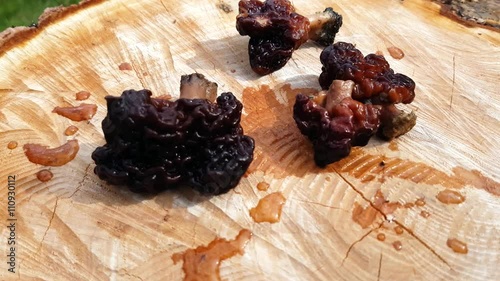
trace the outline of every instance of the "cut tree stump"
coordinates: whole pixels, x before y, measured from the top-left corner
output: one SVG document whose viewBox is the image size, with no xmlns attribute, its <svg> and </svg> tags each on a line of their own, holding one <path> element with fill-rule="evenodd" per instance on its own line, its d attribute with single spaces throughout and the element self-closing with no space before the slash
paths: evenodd
<svg viewBox="0 0 500 281">
<path fill-rule="evenodd" d="M 3 254 L 0 280 L 183 280 L 182 263 L 174 265 L 171 255 L 207 244 L 216 237 L 234 239 L 241 229 L 249 229 L 254 234 L 243 253 L 221 262 L 220 277 L 227 280 L 500 280 L 500 160 L 500 35 L 492 30 L 466 27 L 439 14 L 439 5 L 423 0 L 294 1 L 297 10 L 305 15 L 320 11 L 330 5 L 344 17 L 344 23 L 335 41 L 352 42 L 365 54 L 381 51 L 395 70 L 413 78 L 417 84 L 415 101 L 411 105 L 418 117 L 416 127 L 407 134 L 389 143 L 375 139 L 340 162 L 321 169 L 313 165 L 311 145 L 298 131 L 290 114 L 295 94 L 319 89 L 317 78 L 321 71 L 319 56 L 322 48 L 310 42 L 301 47 L 284 68 L 268 76 L 259 77 L 250 70 L 247 54 L 248 37 L 240 37 L 235 28 L 237 2 L 181 0 L 112 0 L 108 1 L 87 1 L 67 9 L 46 10 L 39 27 L 9 29 L 0 34 L 0 140 L 2 220 L 7 225 L 8 175 L 15 176 L 16 273 L 8 272 L 7 258 L 9 230 L 2 226 L 0 249 Z M 168 95 L 178 97 L 180 75 L 198 72 L 219 84 L 219 92 L 232 91 L 244 104 L 243 128 L 256 142 L 255 159 L 246 175 L 232 192 L 208 199 L 189 191 L 168 191 L 155 196 L 133 194 L 123 188 L 106 185 L 93 172 L 92 150 L 104 143 L 101 122 L 106 114 L 105 95 L 119 95 L 126 89 L 150 89 L 155 96 Z M 23 144 L 36 143 L 56 147 L 76 138 L 81 147 L 75 159 L 62 167 L 48 167 L 54 176 L 50 181 L 40 182 L 35 174 L 46 167 L 30 163 L 23 152 Z M 274 224 L 253 222 L 248 213 L 265 195 L 280 191 L 287 198 L 280 221 Z M 84 102 L 98 105 L 97 114 L 89 121 L 75 122 L 51 112 L 57 106 L 80 105 L 74 95 L 82 90 L 92 93 Z M 442 204 L 435 196 L 446 188 L 457 191 L 467 198 L 460 204 Z M 447 244 L 448 239 L 457 239 L 467 244 L 468 254 L 455 253 Z M 400 48 L 405 55 L 401 60 L 392 59 L 387 49 L 393 46 Z M 79 129 L 72 137 L 63 134 L 71 124 Z M 261 181 L 271 185 L 267 191 L 256 190 Z M 18 141 L 18 148 L 6 149 L 9 141 Z"/>
</svg>

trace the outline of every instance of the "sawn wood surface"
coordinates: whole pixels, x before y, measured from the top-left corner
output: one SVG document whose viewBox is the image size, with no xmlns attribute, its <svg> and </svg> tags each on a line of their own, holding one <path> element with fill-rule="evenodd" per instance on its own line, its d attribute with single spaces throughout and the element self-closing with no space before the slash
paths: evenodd
<svg viewBox="0 0 500 281">
<path fill-rule="evenodd" d="M 283 69 L 265 77 L 259 77 L 250 70 L 247 54 L 248 37 L 240 37 L 235 28 L 238 1 L 226 1 L 233 11 L 222 11 L 219 0 L 111 0 L 91 1 L 68 10 L 57 9 L 46 12 L 39 28 L 9 29 L 0 35 L 0 178 L 0 220 L 7 225 L 7 180 L 9 175 L 16 175 L 16 274 L 7 272 L 8 228 L 1 227 L 0 280 L 183 280 L 182 264 L 173 265 L 172 254 L 207 244 L 218 236 L 232 240 L 243 227 L 254 234 L 243 253 L 221 263 L 220 276 L 227 280 L 500 280 L 500 175 L 500 34 L 492 30 L 466 27 L 439 14 L 439 5 L 423 0 L 384 0 L 294 1 L 297 10 L 305 16 L 331 6 L 345 17 L 336 41 L 354 42 L 364 54 L 381 51 L 395 70 L 413 78 L 417 84 L 415 100 L 410 107 L 418 114 L 417 124 L 411 132 L 389 143 L 375 139 L 342 162 L 320 170 L 313 164 L 311 146 L 294 125 L 290 110 L 294 95 L 304 89 L 319 89 L 317 77 L 321 71 L 319 56 L 322 48 L 312 42 L 302 46 Z M 232 192 L 208 199 L 189 191 L 168 191 L 155 196 L 138 195 L 103 183 L 93 172 L 92 150 L 104 143 L 101 122 L 106 114 L 105 95 L 119 95 L 123 90 L 149 88 L 157 96 L 165 94 L 178 97 L 180 75 L 198 71 L 219 84 L 219 91 L 231 91 L 244 102 L 243 128 L 256 140 L 255 159 L 248 174 Z M 25 143 L 39 143 L 55 148 L 69 139 L 78 139 L 81 148 L 75 159 L 64 166 L 50 168 L 54 178 L 43 184 L 34 174 L 45 167 L 28 162 L 22 147 Z M 373 222 L 364 228 L 353 220 L 353 211 L 366 209 L 378 190 L 391 202 L 407 203 L 423 197 L 426 206 L 399 209 L 385 218 L 375 209 Z M 281 191 L 287 199 L 280 222 L 273 224 L 252 222 L 249 212 L 265 194 Z M 55 106 L 79 105 L 75 93 L 84 90 L 92 94 L 86 102 L 98 105 L 97 114 L 88 122 L 74 122 L 51 112 Z M 436 199 L 436 194 L 446 188 L 454 189 L 467 197 L 464 203 L 447 206 Z M 445 243 L 451 237 L 467 243 L 468 254 L 455 253 Z M 399 47 L 406 54 L 400 61 L 390 57 L 387 47 Z M 67 137 L 62 133 L 70 124 L 80 128 L 74 136 Z M 256 185 L 263 180 L 271 185 L 267 191 L 258 191 Z M 129 62 L 133 70 L 119 71 L 119 64 Z M 12 150 L 6 148 L 9 141 L 17 141 L 19 146 Z M 405 229 L 400 236 L 392 229 L 398 224 Z M 397 240 L 403 244 L 398 252 L 392 245 Z M 379 233 L 387 235 L 385 241 L 376 240 Z M 421 211 L 430 212 L 428 219 L 421 216 Z M 376 168 L 384 161 L 386 169 Z M 394 222 L 383 222 L 389 216 Z"/>
</svg>

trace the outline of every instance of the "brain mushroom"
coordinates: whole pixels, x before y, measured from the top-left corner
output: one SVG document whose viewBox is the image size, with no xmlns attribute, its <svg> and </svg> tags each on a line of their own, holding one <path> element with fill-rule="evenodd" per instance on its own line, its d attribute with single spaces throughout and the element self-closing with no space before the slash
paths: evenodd
<svg viewBox="0 0 500 281">
<path fill-rule="evenodd" d="M 200 74 L 182 76 L 180 98 L 175 101 L 150 97 L 152 93 L 148 90 L 130 90 L 123 92 L 120 97 L 106 96 L 108 112 L 102 123 L 106 144 L 93 151 L 92 157 L 96 164 L 94 172 L 103 180 L 115 185 L 124 185 L 134 192 L 146 192 L 155 193 L 180 186 L 189 186 L 204 195 L 215 195 L 227 192 L 236 186 L 253 159 L 254 142 L 252 138 L 244 135 L 240 122 L 243 105 L 229 92 L 223 93 L 213 102 L 208 99 L 216 99 L 217 84 L 207 80 Z"/>
<path fill-rule="evenodd" d="M 239 3 L 239 14 L 236 21 L 236 27 L 241 36 L 250 35 L 248 47 L 249 58 L 252 69 L 259 75 L 266 75 L 282 68 L 288 61 L 291 57 L 293 52 L 308 40 L 313 40 L 325 46 L 333 43 L 336 34 L 342 24 L 342 16 L 336 13 L 332 8 L 328 8 L 307 18 L 295 12 L 293 5 L 287 0 L 267 0 L 263 2 L 256 0 L 241 0 Z"/>
<path fill-rule="evenodd" d="M 352 81 L 346 81 L 336 80 L 328 91 L 322 91 L 313 96 L 309 97 L 302 94 L 297 95 L 294 107 L 294 118 L 298 127 L 302 134 L 306 135 L 312 142 L 314 147 L 314 158 L 317 165 L 322 167 L 339 160 L 349 155 L 352 146 L 362 146 L 366 145 L 373 134 L 375 134 L 380 124 L 380 107 L 369 104 L 364 104 L 351 98 L 352 86 Z"/>
<path fill-rule="evenodd" d="M 374 54 L 370 54 L 364 57 L 360 51 L 351 43 L 338 42 L 325 48 L 320 55 L 320 60 L 323 66 L 321 74 L 319 78 L 319 83 L 323 89 L 328 89 L 333 80 L 352 80 L 355 84 L 353 91 L 353 99 L 364 102 L 369 101 L 376 104 L 403 103 L 411 103 L 415 96 L 415 82 L 407 76 L 393 71 L 383 56 Z"/>
<path fill-rule="evenodd" d="M 374 134 L 389 140 L 404 134 L 413 128 L 416 123 L 416 114 L 412 112 L 408 113 L 397 108 L 395 104 L 400 103 L 410 103 L 415 97 L 415 84 L 412 79 L 402 74 L 395 74 L 384 57 L 371 54 L 365 57 L 352 44 L 340 42 L 326 48 L 321 55 L 323 70 L 319 82 L 324 89 L 313 96 L 297 95 L 294 107 L 294 118 L 300 131 L 310 139 L 314 147 L 314 155 L 316 164 L 322 167 L 348 156 L 353 146 L 364 146 Z"/>
</svg>

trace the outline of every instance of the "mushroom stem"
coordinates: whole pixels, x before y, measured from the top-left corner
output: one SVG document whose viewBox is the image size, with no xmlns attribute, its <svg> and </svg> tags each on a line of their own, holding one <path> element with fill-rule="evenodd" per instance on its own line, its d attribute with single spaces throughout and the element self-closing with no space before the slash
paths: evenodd
<svg viewBox="0 0 500 281">
<path fill-rule="evenodd" d="M 327 46 L 332 44 L 334 40 L 335 36 L 339 30 L 342 24 L 342 16 L 334 11 L 331 7 L 330 7 L 321 12 L 316 13 L 308 17 L 310 23 L 309 32 L 309 39 L 317 42 L 322 45 Z"/>
<path fill-rule="evenodd" d="M 324 106 L 327 111 L 331 113 L 334 107 L 341 102 L 346 98 L 352 98 L 352 92 L 354 88 L 355 84 L 353 81 L 349 80 L 344 81 L 342 80 L 334 80 L 330 86 L 326 96 L 326 101 Z"/>
<path fill-rule="evenodd" d="M 183 75 L 181 78 L 180 94 L 180 98 L 191 99 L 206 99 L 214 103 L 217 95 L 217 89 L 218 85 L 214 82 L 207 80 L 202 74 L 196 73 L 188 75 Z"/>
<path fill-rule="evenodd" d="M 380 127 L 378 130 L 379 137 L 390 140 L 406 133 L 412 129 L 415 125 L 417 116 L 413 111 L 409 112 L 409 113 L 399 109 L 393 104 L 387 105 L 375 105 L 380 108 Z M 331 115 L 334 110 L 335 106 L 342 102 L 346 98 L 352 98 L 352 94 L 355 84 L 352 80 L 334 80 L 331 84 L 328 90 L 324 90 L 317 93 L 310 97 L 317 105 L 324 107 Z"/>
<path fill-rule="evenodd" d="M 314 102 L 320 106 L 324 107 L 329 113 L 332 113 L 333 108 L 343 100 L 346 98 L 352 98 L 352 92 L 354 88 L 355 84 L 353 81 L 349 80 L 343 81 L 345 80 L 334 80 L 330 86 L 329 90 L 323 90 L 309 97 L 314 101 Z"/>
</svg>

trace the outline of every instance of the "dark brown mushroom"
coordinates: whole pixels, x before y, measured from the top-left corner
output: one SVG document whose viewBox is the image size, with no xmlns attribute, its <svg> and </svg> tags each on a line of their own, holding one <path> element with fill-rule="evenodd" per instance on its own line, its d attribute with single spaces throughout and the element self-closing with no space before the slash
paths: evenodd
<svg viewBox="0 0 500 281">
<path fill-rule="evenodd" d="M 264 75 L 271 73 L 282 68 L 292 56 L 294 50 L 298 49 L 302 44 L 309 40 L 313 40 L 325 46 L 333 43 L 336 34 L 342 24 L 342 17 L 331 8 L 327 8 L 322 12 L 312 15 L 308 18 L 296 13 L 292 4 L 287 0 L 267 0 L 263 2 L 256 0 L 241 0 L 239 3 L 239 14 L 236 21 L 236 27 L 241 36 L 249 35 L 250 37 L 248 48 L 249 58 L 251 67 L 257 74 Z"/>
<path fill-rule="evenodd" d="M 253 160 L 254 140 L 250 137 L 244 135 L 240 122 L 243 105 L 229 92 L 223 93 L 215 99 L 217 84 L 206 80 L 202 74 L 190 74 L 182 77 L 180 98 L 175 101 L 151 97 L 152 93 L 148 90 L 137 91 L 133 90 L 124 91 L 120 97 L 106 96 L 108 112 L 102 123 L 106 144 L 93 151 L 92 157 L 96 164 L 95 173 L 103 180 L 115 185 L 124 185 L 135 192 L 157 192 L 182 186 L 189 186 L 205 195 L 214 195 L 224 193 L 235 187 Z"/>
</svg>

